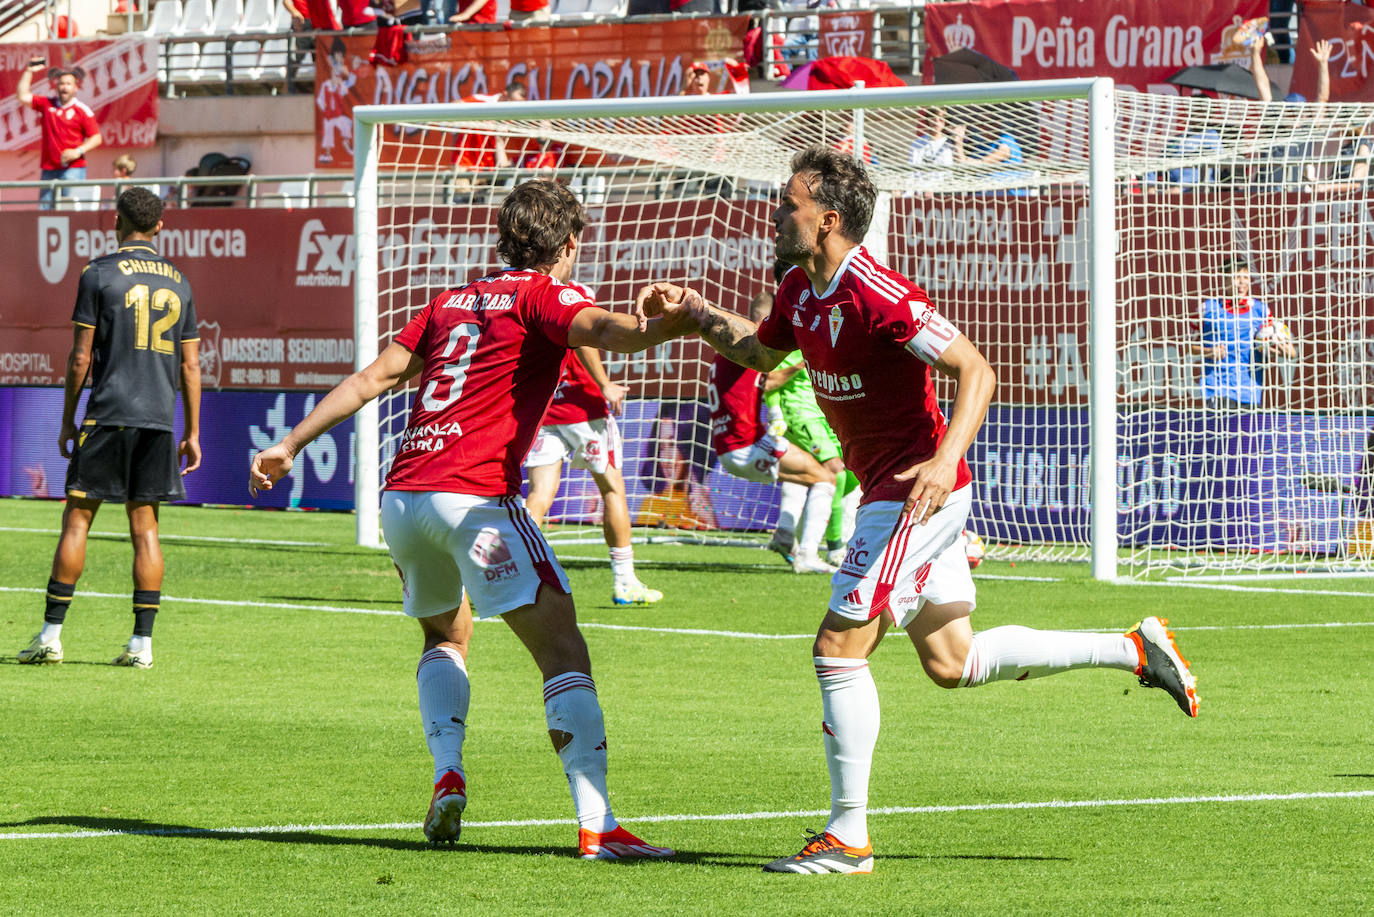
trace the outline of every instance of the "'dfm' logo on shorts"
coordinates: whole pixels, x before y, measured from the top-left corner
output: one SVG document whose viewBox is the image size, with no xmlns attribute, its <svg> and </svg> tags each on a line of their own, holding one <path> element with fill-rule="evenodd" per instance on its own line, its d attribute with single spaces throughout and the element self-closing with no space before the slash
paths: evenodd
<svg viewBox="0 0 1374 917">
<path fill-rule="evenodd" d="M 484 575 L 487 582 L 497 582 L 517 574 L 518 567 L 498 530 L 494 528 L 483 528 L 478 534 L 469 553 L 471 558 L 480 566 L 484 568 Z"/>
<path fill-rule="evenodd" d="M 39 218 L 37 224 L 38 248 L 38 258 L 41 274 L 49 284 L 58 284 L 65 278 L 70 260 L 70 236 L 69 219 L 64 216 L 45 216 Z"/>
</svg>

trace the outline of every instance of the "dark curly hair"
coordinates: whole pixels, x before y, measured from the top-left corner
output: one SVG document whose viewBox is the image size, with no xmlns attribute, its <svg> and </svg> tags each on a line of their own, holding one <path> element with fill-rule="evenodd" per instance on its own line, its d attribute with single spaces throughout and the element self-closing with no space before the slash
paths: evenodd
<svg viewBox="0 0 1374 917">
<path fill-rule="evenodd" d="M 507 264 L 518 270 L 533 269 L 556 262 L 569 237 L 580 235 L 586 223 L 586 214 L 576 196 L 564 186 L 549 180 L 531 180 L 516 187 L 503 202 L 498 215 L 498 253 Z"/>
<path fill-rule="evenodd" d="M 120 193 L 116 203 L 117 212 L 134 231 L 144 234 L 151 232 L 155 229 L 163 213 L 163 201 L 154 193 L 145 187 L 133 187 L 125 190 Z"/>
<path fill-rule="evenodd" d="M 842 222 L 840 233 L 844 238 L 857 243 L 863 240 L 872 219 L 877 193 L 862 163 L 850 156 L 824 144 L 815 143 L 793 155 L 790 165 L 793 174 L 814 173 L 818 178 L 806 182 L 812 197 L 821 209 L 837 211 Z"/>
</svg>

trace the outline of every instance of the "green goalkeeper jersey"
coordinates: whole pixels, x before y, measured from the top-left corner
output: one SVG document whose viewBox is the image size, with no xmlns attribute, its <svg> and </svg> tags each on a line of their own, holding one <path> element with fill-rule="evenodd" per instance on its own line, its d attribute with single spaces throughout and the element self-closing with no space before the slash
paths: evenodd
<svg viewBox="0 0 1374 917">
<path fill-rule="evenodd" d="M 781 407 L 784 418 L 790 427 L 798 427 L 809 421 L 817 421 L 825 425 L 825 418 L 818 406 L 808 374 L 803 365 L 803 369 L 796 373 L 781 387 L 766 394 L 765 399 L 769 406 L 777 405 Z M 776 368 L 783 368 L 803 364 L 801 350 L 796 350 L 786 356 Z"/>
</svg>

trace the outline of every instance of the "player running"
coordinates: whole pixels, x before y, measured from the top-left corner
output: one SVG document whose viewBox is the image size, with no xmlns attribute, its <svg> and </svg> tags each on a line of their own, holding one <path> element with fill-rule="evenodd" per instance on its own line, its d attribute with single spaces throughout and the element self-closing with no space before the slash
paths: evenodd
<svg viewBox="0 0 1374 917">
<path fill-rule="evenodd" d="M 614 415 L 619 414 L 629 389 L 609 380 L 595 347 L 580 347 L 565 354 L 557 388 L 525 463 L 530 485 L 525 507 L 541 529 L 559 486 L 563 463 L 587 470 L 598 487 L 603 503 L 603 532 L 610 556 L 613 578 L 613 603 L 617 605 L 649 605 L 662 600 L 663 592 L 646 586 L 635 576 L 631 524 L 624 481 L 620 466 L 624 452 Z M 581 291 L 589 301 L 594 297 L 586 288 L 574 282 L 569 285 Z"/>
<path fill-rule="evenodd" d="M 818 549 L 835 491 L 835 476 L 807 453 L 766 428 L 761 419 L 761 402 L 766 376 L 718 354 L 709 368 L 708 387 L 712 443 L 723 470 L 737 478 L 762 483 L 783 482 L 785 499 L 771 547 L 789 559 L 796 573 L 833 573 L 836 568 L 818 558 Z M 788 484 L 801 488 L 804 496 L 801 539 L 795 539 L 797 507 L 789 498 Z M 767 315 L 772 299 L 766 294 L 759 294 L 751 304 L 751 316 L 758 320 Z"/>
<path fill-rule="evenodd" d="M 391 555 L 401 578 L 405 613 L 419 620 L 424 640 L 417 675 L 420 712 L 435 766 L 434 793 L 422 829 L 432 843 L 457 841 L 467 797 L 462 757 L 470 692 L 465 662 L 473 624 L 467 594 L 480 617 L 500 616 L 530 652 L 542 674 L 547 728 L 568 780 L 579 825 L 579 854 L 588 859 L 665 857 L 674 851 L 646 844 L 617 824 L 608 801 L 606 734 L 585 642 L 577 627 L 569 580 L 519 498 L 520 468 L 554 392 L 567 348 L 585 346 L 631 353 L 695 331 L 696 325 L 680 306 L 644 296 L 663 316 L 646 324 L 595 307 L 580 291 L 567 285 L 587 217 L 574 195 L 553 181 L 524 182 L 509 194 L 498 213 L 498 252 L 511 268 L 439 295 L 415 315 L 373 363 L 336 386 L 283 440 L 252 459 L 250 489 L 267 489 L 291 471 L 293 459 L 305 445 L 381 393 L 418 375 L 418 392 L 381 497 L 381 520 Z"/>
<path fill-rule="evenodd" d="M 153 665 L 152 634 L 164 572 L 158 527 L 159 503 L 186 498 L 182 476 L 200 467 L 199 422 L 200 382 L 198 325 L 189 283 L 178 267 L 158 254 L 153 240 L 162 227 L 162 201 L 145 187 L 123 190 L 116 201 L 116 251 L 90 262 L 81 274 L 74 313 L 74 343 L 68 358 L 59 449 L 70 460 L 65 485 L 66 505 L 47 589 L 43 629 L 18 656 L 19 663 L 61 663 L 64 654 L 60 636 L 76 583 L 84 570 L 88 531 L 99 508 L 106 499 L 124 503 L 133 547 L 133 635 L 112 664 L 145 669 Z M 92 381 L 85 419 L 78 436 L 74 415 L 88 372 Z M 179 443 L 173 434 L 178 386 L 182 394 L 184 433 Z"/>
<path fill-rule="evenodd" d="M 971 503 L 971 473 L 963 457 L 981 426 L 995 386 L 994 374 L 974 345 L 934 309 L 921 287 L 875 261 L 860 243 L 869 226 L 877 193 L 863 166 L 850 157 L 819 144 L 797 153 L 774 218 L 776 255 L 794 265 L 780 285 L 773 310 L 759 325 L 663 286 L 643 295 L 645 315 L 657 313 L 663 299 L 682 295 L 701 325 L 701 336 L 721 353 L 758 371 L 772 370 L 790 350 L 801 349 L 821 408 L 842 442 L 845 465 L 855 472 L 865 493 L 844 563 L 833 579 L 831 600 L 813 646 L 813 661 L 822 696 L 823 739 L 831 780 L 831 815 L 824 832 L 812 835 L 799 853 L 766 864 L 766 872 L 871 873 L 874 858 L 866 821 L 869 774 L 879 727 L 879 699 L 867 659 L 892 624 L 907 631 L 927 675 L 942 688 L 971 687 L 1002 680 L 1021 680 L 1089 666 L 1118 668 L 1136 674 L 1144 686 L 1164 688 L 1190 717 L 1199 711 L 1194 679 L 1161 619 L 1149 616 L 1124 635 L 1043 631 L 1004 625 L 974 634 L 969 623 L 976 596 L 960 537 Z M 957 380 L 953 411 L 948 426 L 934 396 L 931 368 Z"/>
</svg>

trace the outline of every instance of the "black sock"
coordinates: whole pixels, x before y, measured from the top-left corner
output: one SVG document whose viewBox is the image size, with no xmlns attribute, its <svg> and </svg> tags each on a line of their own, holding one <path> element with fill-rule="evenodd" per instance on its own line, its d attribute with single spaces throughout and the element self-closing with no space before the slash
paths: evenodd
<svg viewBox="0 0 1374 917">
<path fill-rule="evenodd" d="M 158 610 L 160 601 L 160 590 L 135 590 L 133 594 L 133 610 L 135 621 L 133 632 L 134 636 L 151 637 L 155 616 Z"/>
<path fill-rule="evenodd" d="M 74 584 L 61 583 L 51 578 L 47 584 L 44 620 L 46 624 L 63 624 L 66 615 L 74 594 Z"/>
</svg>

